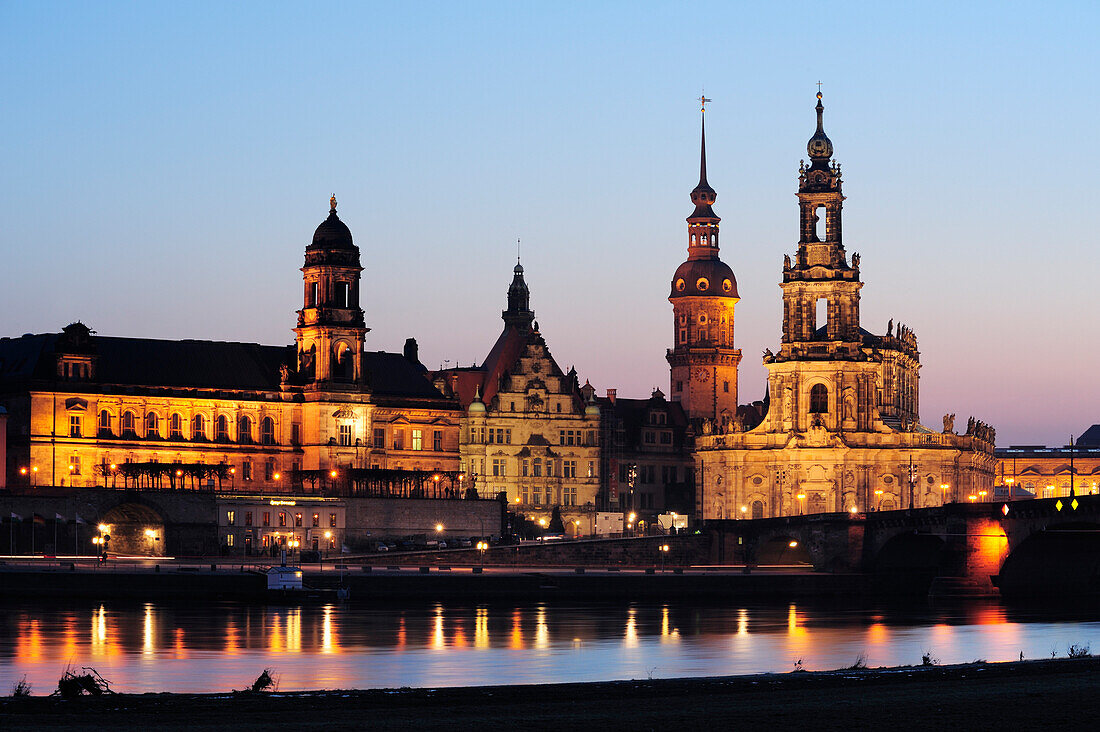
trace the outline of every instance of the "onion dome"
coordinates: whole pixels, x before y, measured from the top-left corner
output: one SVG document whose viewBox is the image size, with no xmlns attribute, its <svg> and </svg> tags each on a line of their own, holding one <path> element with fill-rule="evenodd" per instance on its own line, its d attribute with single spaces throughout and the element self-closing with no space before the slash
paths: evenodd
<svg viewBox="0 0 1100 732">
<path fill-rule="evenodd" d="M 816 107 L 817 119 L 817 128 L 814 134 L 807 143 L 807 150 L 809 157 L 813 160 L 827 160 L 832 157 L 833 151 L 833 146 L 831 141 L 825 133 L 823 129 L 823 113 L 822 94 L 818 90 Z"/>
<path fill-rule="evenodd" d="M 717 296 L 739 298 L 735 276 L 731 268 L 720 259 L 690 259 L 682 263 L 677 269 L 672 280 L 670 299 L 697 296 Z"/>
<path fill-rule="evenodd" d="M 319 225 L 315 231 L 310 249 L 354 249 L 352 235 L 347 225 L 342 222 L 337 215 L 336 210 L 337 203 L 334 195 L 330 200 L 330 212 L 328 218 Z"/>
</svg>

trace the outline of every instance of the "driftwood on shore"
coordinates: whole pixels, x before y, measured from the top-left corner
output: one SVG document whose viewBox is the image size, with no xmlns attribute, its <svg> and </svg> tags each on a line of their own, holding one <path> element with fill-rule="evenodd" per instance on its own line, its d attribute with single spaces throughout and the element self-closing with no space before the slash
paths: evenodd
<svg viewBox="0 0 1100 732">
<path fill-rule="evenodd" d="M 109 682 L 100 675 L 94 668 L 82 667 L 79 673 L 70 666 L 65 669 L 59 680 L 57 689 L 52 695 L 67 699 L 75 698 L 86 695 L 99 696 L 106 694 L 115 694 L 116 692 L 110 689 Z"/>
</svg>

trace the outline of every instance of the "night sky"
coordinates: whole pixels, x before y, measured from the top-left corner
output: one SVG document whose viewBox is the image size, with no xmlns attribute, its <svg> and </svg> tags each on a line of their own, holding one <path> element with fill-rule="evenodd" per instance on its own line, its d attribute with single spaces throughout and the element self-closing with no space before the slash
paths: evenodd
<svg viewBox="0 0 1100 732">
<path fill-rule="evenodd" d="M 1 247 L 0 336 L 53 331 L 78 318 L 105 335 L 290 343 L 301 296 L 301 256 L 333 193 L 362 253 L 369 350 L 396 350 L 412 335 L 428 367 L 482 360 L 499 331 L 518 238 L 540 329 L 562 367 L 624 396 L 647 396 L 654 386 L 669 390 L 665 349 L 673 344 L 668 280 L 686 254 L 689 193 L 698 178 L 699 93 L 715 100 L 708 107 L 708 178 L 718 193 L 722 254 L 739 278 L 735 342 L 742 350 L 741 401 L 759 398 L 765 389 L 760 353 L 780 340 L 782 254 L 794 252 L 798 236 L 797 169 L 814 126 L 815 83 L 822 80 L 826 127 L 845 175 L 844 245 L 861 256 L 863 328 L 882 334 L 890 317 L 916 331 L 922 353 L 922 422 L 938 430 L 944 411 L 980 418 L 998 428 L 998 444 L 1061 444 L 1099 419 L 1095 171 L 1099 6 L 1095 3 L 806 3 L 375 3 L 0 3 Z"/>
</svg>

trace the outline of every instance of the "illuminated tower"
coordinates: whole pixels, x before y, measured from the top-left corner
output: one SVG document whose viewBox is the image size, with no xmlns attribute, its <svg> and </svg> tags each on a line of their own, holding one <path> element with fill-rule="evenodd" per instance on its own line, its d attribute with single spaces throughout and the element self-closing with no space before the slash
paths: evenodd
<svg viewBox="0 0 1100 732">
<path fill-rule="evenodd" d="M 328 218 L 317 227 L 311 244 L 306 249 L 303 271 L 304 289 L 304 306 L 298 313 L 298 323 L 295 329 L 298 360 L 298 377 L 306 384 L 323 385 L 328 389 L 357 384 L 363 379 L 362 358 L 365 334 L 364 311 L 359 307 L 360 251 L 353 243 L 351 232 L 336 214 L 336 198 L 330 198 L 330 212 Z"/>
<path fill-rule="evenodd" d="M 782 346 L 783 356 L 823 356 L 826 349 L 830 358 L 862 358 L 859 313 L 860 283 L 857 257 L 849 266 L 842 238 L 842 215 L 843 197 L 840 165 L 831 161 L 833 146 L 823 129 L 823 105 L 818 91 L 816 108 L 817 129 L 806 145 L 811 165 L 801 164 L 799 180 L 800 236 L 795 263 L 785 260 L 782 285 L 784 308 Z"/>
<path fill-rule="evenodd" d="M 687 218 L 689 239 L 687 260 L 678 267 L 672 279 L 669 298 L 674 310 L 674 347 L 666 355 L 671 371 L 670 393 L 673 401 L 680 401 L 689 418 L 694 420 L 709 419 L 719 421 L 736 416 L 737 407 L 737 369 L 742 353 L 734 347 L 734 308 L 739 299 L 734 272 L 719 257 L 719 218 L 711 208 L 717 196 L 706 179 L 705 102 L 710 100 L 700 98 L 703 105 L 701 135 L 700 180 L 690 195 L 696 210 Z"/>
</svg>

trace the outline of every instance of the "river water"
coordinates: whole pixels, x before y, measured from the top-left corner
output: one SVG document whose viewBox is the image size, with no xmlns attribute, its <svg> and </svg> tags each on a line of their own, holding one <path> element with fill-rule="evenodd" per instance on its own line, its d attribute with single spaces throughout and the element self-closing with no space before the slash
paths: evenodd
<svg viewBox="0 0 1100 732">
<path fill-rule="evenodd" d="M 1071 644 L 1100 646 L 1100 623 L 1096 612 L 1009 607 L 995 601 L 940 606 L 854 607 L 820 604 L 697 605 L 693 604 L 497 603 L 480 605 L 423 603 L 388 606 L 358 602 L 325 605 L 267 606 L 226 602 L 166 603 L 0 601 L 0 695 L 25 674 L 36 695 L 51 692 L 66 665 L 94 667 L 121 692 L 223 692 L 248 686 L 265 667 L 274 669 L 281 690 L 482 685 L 683 677 L 792 671 L 798 659 L 808 671 L 849 667 L 861 656 L 868 666 L 918 664 L 926 653 L 944 663 L 1008 660 L 1066 655 Z"/>
</svg>

